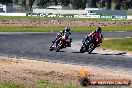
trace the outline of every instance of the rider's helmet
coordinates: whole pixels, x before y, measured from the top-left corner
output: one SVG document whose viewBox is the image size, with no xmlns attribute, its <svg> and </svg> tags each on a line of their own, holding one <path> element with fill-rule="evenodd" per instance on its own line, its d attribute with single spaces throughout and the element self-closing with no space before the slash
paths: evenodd
<svg viewBox="0 0 132 88">
<path fill-rule="evenodd" d="M 66 26 L 65 29 L 66 32 L 70 32 L 70 27 L 68 26 Z"/>
<path fill-rule="evenodd" d="M 102 30 L 100 27 L 97 27 L 96 31 L 95 29 L 95 32 L 100 33 L 101 33 L 101 29 Z"/>
</svg>

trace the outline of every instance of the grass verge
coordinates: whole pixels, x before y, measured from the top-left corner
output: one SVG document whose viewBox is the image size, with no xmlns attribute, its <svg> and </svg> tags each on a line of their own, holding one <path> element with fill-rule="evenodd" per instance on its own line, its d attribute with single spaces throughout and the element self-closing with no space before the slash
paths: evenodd
<svg viewBox="0 0 132 88">
<path fill-rule="evenodd" d="M 70 84 L 65 85 L 63 84 L 56 83 L 47 81 L 48 80 L 46 80 L 39 82 L 39 83 L 37 88 L 76 88 L 74 85 Z"/>
<path fill-rule="evenodd" d="M 23 88 L 23 87 L 19 85 L 13 84 L 9 83 L 11 84 L 0 84 L 0 88 Z"/>
<path fill-rule="evenodd" d="M 43 27 L 29 26 L 0 26 L 0 32 L 52 32 L 50 31 L 56 32 L 64 29 L 64 26 L 50 27 Z M 119 31 L 132 32 L 132 25 L 128 25 L 130 26 L 116 26 L 102 27 L 102 30 L 105 32 L 112 32 Z M 71 31 L 74 32 L 88 32 L 92 31 L 96 29 L 96 27 L 82 27 L 80 26 L 76 27 L 78 26 L 74 27 L 76 26 L 71 26 Z"/>
<path fill-rule="evenodd" d="M 76 86 L 72 84 L 63 84 L 51 82 L 47 80 L 46 80 L 39 82 L 36 88 L 85 88 L 87 87 Z M 25 88 L 27 87 L 23 87 L 19 85 L 8 83 L 10 84 L 0 84 L 0 88 Z M 127 87 L 113 86 L 103 86 L 100 88 L 127 88 Z"/>
<path fill-rule="evenodd" d="M 128 51 L 132 51 L 132 38 L 125 38 L 123 39 L 116 39 L 104 40 L 102 44 L 101 45 L 102 48 L 112 49 L 115 50 Z"/>
<path fill-rule="evenodd" d="M 112 19 L 98 18 L 75 18 L 61 17 L 63 18 L 57 17 L 39 17 L 25 16 L 0 16 L 0 20 L 57 20 L 55 19 L 60 20 L 72 20 L 77 21 L 75 20 L 79 21 L 83 20 L 81 21 L 86 20 L 93 21 L 91 20 L 96 21 L 109 21 Z M 117 19 L 117 21 L 123 21 L 118 19 Z M 124 18 L 123 20 L 125 20 Z M 115 20 L 114 19 L 114 21 L 115 21 Z"/>
<path fill-rule="evenodd" d="M 47 81 L 46 79 L 45 81 L 43 81 L 39 82 L 39 83 L 37 88 L 97 88 L 95 87 L 100 88 L 126 88 L 128 87 L 115 86 L 101 86 L 103 87 L 98 86 L 94 87 L 96 86 L 91 87 L 93 86 L 88 87 L 90 86 L 85 87 L 81 86 L 75 86 L 71 84 L 67 84 L 67 85 L 56 83 Z"/>
</svg>

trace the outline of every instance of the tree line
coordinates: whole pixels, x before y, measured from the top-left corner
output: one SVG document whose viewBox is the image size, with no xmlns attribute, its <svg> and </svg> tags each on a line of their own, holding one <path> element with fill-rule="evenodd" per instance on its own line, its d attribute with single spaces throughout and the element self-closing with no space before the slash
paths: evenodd
<svg viewBox="0 0 132 88">
<path fill-rule="evenodd" d="M 28 6 L 30 9 L 31 10 L 33 5 L 35 4 L 36 6 L 41 7 L 45 7 L 43 8 L 53 5 L 58 5 L 69 6 L 70 9 L 84 9 L 89 7 L 92 8 L 106 8 L 108 10 L 112 9 L 115 10 L 121 10 L 121 9 L 125 10 L 132 9 L 132 0 L 0 0 L 0 3 L 5 4 L 10 4 L 14 3 L 15 4 L 19 4 L 23 6 Z M 20 2 L 22 3 L 19 3 Z"/>
</svg>

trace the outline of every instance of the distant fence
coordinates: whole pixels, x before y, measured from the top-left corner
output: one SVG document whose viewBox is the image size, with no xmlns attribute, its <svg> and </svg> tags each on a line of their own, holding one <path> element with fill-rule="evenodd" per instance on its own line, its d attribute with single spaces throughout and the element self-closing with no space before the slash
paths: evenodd
<svg viewBox="0 0 132 88">
<path fill-rule="evenodd" d="M 0 13 L 0 16 L 32 16 L 45 17 L 66 17 L 79 18 L 103 18 L 108 19 L 106 18 L 111 19 L 132 19 L 132 16 L 126 16 L 112 15 L 114 16 L 110 15 L 84 15 L 70 14 L 50 14 L 36 13 Z"/>
<path fill-rule="evenodd" d="M 129 17 L 125 16 L 113 15 L 84 15 L 70 14 L 50 14 L 36 13 L 29 13 L 25 15 L 29 16 L 33 16 L 46 17 L 66 17 L 79 18 L 103 18 L 108 19 L 106 18 L 113 19 L 128 19 L 126 18 L 131 19 L 132 17 L 132 16 L 127 16 Z"/>
</svg>

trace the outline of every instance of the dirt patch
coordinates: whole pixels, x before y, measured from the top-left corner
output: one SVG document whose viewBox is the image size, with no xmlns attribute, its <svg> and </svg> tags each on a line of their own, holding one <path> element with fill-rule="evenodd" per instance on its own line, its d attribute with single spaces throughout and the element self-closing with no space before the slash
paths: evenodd
<svg viewBox="0 0 132 88">
<path fill-rule="evenodd" d="M 59 20 L 55 19 L 51 20 L 31 20 L 27 19 L 29 20 L 23 19 L 23 20 L 21 19 L 19 20 L 0 20 L 0 26 L 31 26 L 35 27 L 40 26 L 50 27 L 55 26 L 63 26 L 67 25 L 78 26 L 87 26 L 91 27 L 100 26 L 111 26 L 126 25 L 132 25 L 132 22 L 130 21 L 106 21 L 108 22 L 104 21 L 98 21 L 94 20 L 96 21 L 89 20 L 85 20 L 81 21 L 80 19 L 80 21 L 74 20 Z"/>
<path fill-rule="evenodd" d="M 70 83 L 74 84 L 78 86 L 80 85 L 78 80 L 81 76 L 81 68 L 84 67 L 85 69 L 85 70 L 89 71 L 90 75 L 90 78 L 93 79 L 128 79 L 132 80 L 132 73 L 127 72 L 117 71 L 109 69 L 96 67 L 86 66 L 73 65 L 67 64 L 54 63 L 50 62 L 37 61 L 21 59 L 17 60 L 19 59 L 4 57 L 0 57 L 0 82 L 5 83 L 11 82 L 24 85 L 27 87 L 25 88 L 36 88 L 37 83 L 42 80 L 48 80 L 60 83 Z"/>
</svg>

